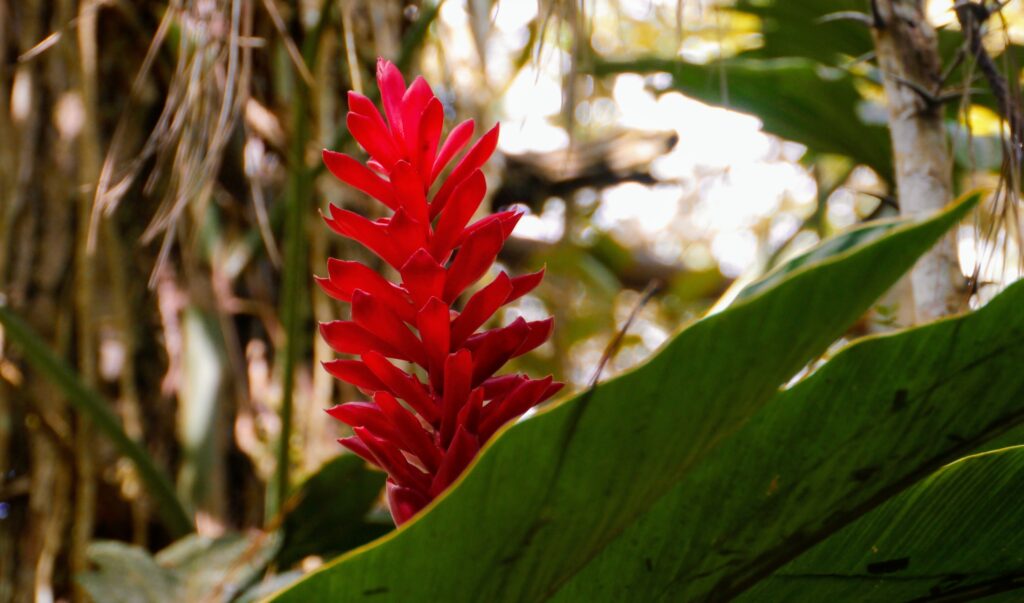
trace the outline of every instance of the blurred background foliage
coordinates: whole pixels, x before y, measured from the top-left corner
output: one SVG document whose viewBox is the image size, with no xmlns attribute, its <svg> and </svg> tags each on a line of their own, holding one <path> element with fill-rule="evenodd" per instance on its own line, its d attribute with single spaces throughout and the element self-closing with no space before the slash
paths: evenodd
<svg viewBox="0 0 1024 603">
<path fill-rule="evenodd" d="M 718 299 L 828 235 L 866 219 L 893 214 L 892 163 L 881 84 L 860 0 L 176 0 L 138 3 L 119 0 L 0 0 L 0 439 L 0 601 L 109 601 L 252 600 L 327 559 L 389 530 L 377 496 L 384 477 L 339 451 L 342 428 L 321 410 L 359 395 L 318 368 L 333 352 L 315 336 L 315 321 L 339 318 L 343 310 L 311 285 L 330 256 L 375 261 L 363 250 L 328 233 L 316 216 L 330 202 L 373 216 L 377 208 L 324 174 L 318 159 L 322 147 L 358 153 L 343 127 L 347 89 L 374 95 L 373 68 L 378 55 L 393 59 L 410 75 L 423 74 L 445 101 L 448 118 L 502 123 L 499 158 L 487 167 L 491 210 L 518 203 L 529 210 L 499 261 L 517 274 L 547 266 L 544 285 L 503 312 L 501 322 L 553 314 L 557 325 L 553 341 L 519 361 L 521 368 L 585 387 L 607 355 L 606 377 L 634 365 Z M 948 69 L 947 124 L 957 163 L 957 190 L 1002 183 L 973 224 L 957 232 L 961 263 L 982 302 L 1020 274 L 1017 180 L 1005 181 L 1006 128 L 985 82 L 963 56 L 964 39 L 948 0 L 927 3 Z M 988 22 L 983 42 L 1019 98 L 1024 8 L 1012 1 Z M 883 303 L 856 327 L 861 333 L 901 324 L 900 309 Z"/>
</svg>

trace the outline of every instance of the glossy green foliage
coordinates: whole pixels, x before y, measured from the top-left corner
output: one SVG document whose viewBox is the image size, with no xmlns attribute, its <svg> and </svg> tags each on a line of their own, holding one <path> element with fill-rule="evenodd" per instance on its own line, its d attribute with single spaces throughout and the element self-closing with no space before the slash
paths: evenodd
<svg viewBox="0 0 1024 603">
<path fill-rule="evenodd" d="M 1014 368 L 1024 363 L 1024 283 L 1016 284 L 979 312 L 891 335 L 864 339 L 844 349 L 805 380 L 782 392 L 658 503 L 561 592 L 559 600 L 662 600 L 675 601 L 728 600 L 825 537 L 910 484 L 1024 419 L 1024 373 Z M 819 574 L 847 572 L 848 565 L 819 563 Z M 791 597 L 799 588 L 783 596 L 750 596 L 747 601 L 805 600 Z M 770 581 L 778 586 L 789 582 L 784 578 Z M 910 600 L 897 596 L 886 601 Z M 967 513 L 966 507 L 950 513 Z"/>
<path fill-rule="evenodd" d="M 1024 495 L 1024 447 L 1011 447 L 966 458 L 948 466 L 836 534 L 786 566 L 739 599 L 745 603 L 761 601 L 828 600 L 837 603 L 887 603 L 891 601 L 944 600 L 1021 601 L 1021 577 L 1024 572 L 1024 555 L 1019 545 L 1019 536 L 1024 530 L 1024 507 L 1019 503 Z M 1021 392 L 1017 391 L 1017 404 L 1021 405 Z"/>
<path fill-rule="evenodd" d="M 928 221 L 897 226 L 885 236 L 806 265 L 753 296 L 680 332 L 652 359 L 635 370 L 578 395 L 506 430 L 485 450 L 464 478 L 445 496 L 397 533 L 324 567 L 274 599 L 278 601 L 539 601 L 555 597 L 577 575 L 587 570 L 678 487 L 714 458 L 717 450 L 778 396 L 778 388 L 817 357 L 936 240 L 974 205 L 971 199 Z"/>
</svg>

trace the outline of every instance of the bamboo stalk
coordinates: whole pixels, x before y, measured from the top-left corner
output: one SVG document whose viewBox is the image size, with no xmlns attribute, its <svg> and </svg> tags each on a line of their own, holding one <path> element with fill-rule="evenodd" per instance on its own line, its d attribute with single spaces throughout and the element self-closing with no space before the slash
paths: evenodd
<svg viewBox="0 0 1024 603">
<path fill-rule="evenodd" d="M 100 145 L 98 129 L 97 92 L 97 6 L 95 0 L 85 0 L 78 5 L 77 47 L 69 45 L 70 52 L 77 60 L 79 90 L 85 115 L 82 131 L 78 143 L 78 179 L 82 186 L 79 192 L 75 257 L 75 304 L 78 365 L 84 384 L 92 389 L 96 386 L 97 372 L 97 339 L 95 327 L 95 260 L 93 251 L 88 244 L 90 220 L 95 183 L 99 170 Z M 75 493 L 70 545 L 69 564 L 73 575 L 89 570 L 87 548 L 92 538 L 96 507 L 96 476 L 93 427 L 88 416 L 79 414 L 75 433 Z M 87 601 L 88 596 L 78 583 L 74 587 L 74 600 Z"/>
<path fill-rule="evenodd" d="M 305 339 L 302 332 L 303 318 L 301 305 L 305 295 L 306 243 L 304 229 L 308 200 L 308 183 L 310 176 L 305 164 L 305 152 L 309 139 L 309 88 L 301 77 L 294 77 L 291 103 L 292 128 L 288 162 L 289 170 L 287 186 L 284 200 L 285 224 L 284 244 L 285 252 L 282 280 L 281 314 L 286 336 L 282 366 L 282 398 L 279 410 L 280 430 L 276 452 L 274 477 L 268 489 L 266 516 L 270 521 L 282 507 L 289 491 L 291 458 L 290 449 L 293 424 L 295 377 L 299 353 Z M 303 56 L 308 66 L 312 57 Z"/>
</svg>

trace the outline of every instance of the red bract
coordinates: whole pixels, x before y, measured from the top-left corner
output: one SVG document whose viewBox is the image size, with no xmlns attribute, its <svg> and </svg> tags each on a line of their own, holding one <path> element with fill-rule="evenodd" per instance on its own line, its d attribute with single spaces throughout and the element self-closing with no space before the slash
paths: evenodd
<svg viewBox="0 0 1024 603">
<path fill-rule="evenodd" d="M 385 116 L 368 98 L 350 91 L 347 123 L 352 135 L 371 157 L 365 165 L 347 155 L 325 150 L 322 158 L 332 174 L 394 210 L 390 217 L 372 220 L 332 205 L 325 222 L 337 233 L 361 243 L 398 271 L 401 281 L 394 284 L 359 262 L 328 259 L 328 277 L 316 279 L 328 295 L 351 304 L 351 320 L 321 323 L 321 334 L 335 351 L 360 357 L 326 362 L 325 367 L 332 375 L 357 387 L 373 401 L 344 403 L 327 412 L 353 428 L 354 435 L 339 442 L 388 473 L 387 496 L 393 519 L 400 525 L 453 483 L 495 431 L 556 393 L 563 386 L 548 377 L 537 381 L 524 375 L 493 375 L 510 359 L 533 350 L 549 337 L 553 320 L 527 321 L 520 318 L 505 327 L 478 331 L 498 309 L 537 287 L 544 271 L 514 278 L 503 272 L 459 304 L 464 292 L 486 275 L 522 214 L 512 211 L 497 213 L 470 224 L 486 193 L 486 181 L 480 169 L 494 151 L 499 127 L 485 133 L 438 184 L 439 176 L 471 140 L 474 121 L 460 123 L 442 144 L 443 107 L 423 78 L 418 78 L 407 88 L 397 67 L 381 59 L 376 70 Z M 392 359 L 421 367 L 399 368 Z"/>
</svg>

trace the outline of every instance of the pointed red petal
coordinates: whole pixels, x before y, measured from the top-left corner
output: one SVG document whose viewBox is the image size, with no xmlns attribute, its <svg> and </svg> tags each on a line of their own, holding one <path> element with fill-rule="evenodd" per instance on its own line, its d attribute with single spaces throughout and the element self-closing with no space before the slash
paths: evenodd
<svg viewBox="0 0 1024 603">
<path fill-rule="evenodd" d="M 431 297 L 419 312 L 416 323 L 428 361 L 428 365 L 421 365 L 428 369 L 430 379 L 436 390 L 443 387 L 443 374 L 445 361 L 450 349 L 450 311 L 449 306 L 436 297 Z"/>
<path fill-rule="evenodd" d="M 443 127 L 444 110 L 442 104 L 437 98 L 433 98 L 427 105 L 420 120 L 418 159 L 417 168 L 421 175 L 423 188 L 428 189 L 433 182 L 432 177 L 432 171 L 438 149 L 438 145 Z"/>
<path fill-rule="evenodd" d="M 512 290 L 504 303 L 509 303 L 517 299 L 530 292 L 540 284 L 547 268 L 544 268 L 534 273 L 519 276 L 511 279 Z"/>
<path fill-rule="evenodd" d="M 483 174 L 480 170 L 476 170 L 455 189 L 447 208 L 442 212 L 437 224 L 431 244 L 431 252 L 438 261 L 444 262 L 461 236 L 467 224 L 479 207 L 486 192 L 486 181 Z"/>
<path fill-rule="evenodd" d="M 406 409 L 390 394 L 386 392 L 377 392 L 374 396 L 374 400 L 382 413 L 390 422 L 399 434 L 403 443 L 403 448 L 417 457 L 430 472 L 435 472 L 441 460 L 441 452 L 434 442 L 432 436 L 412 413 Z"/>
<path fill-rule="evenodd" d="M 376 459 L 360 438 L 353 436 L 343 438 L 336 440 L 342 445 L 361 457 L 369 463 L 379 468 L 380 466 Z"/>
<path fill-rule="evenodd" d="M 396 446 L 390 442 L 380 437 L 364 427 L 354 427 L 353 431 L 363 442 L 376 460 L 378 465 L 385 469 L 398 485 L 409 487 L 421 490 L 428 488 L 431 480 L 428 475 L 408 462 Z"/>
<path fill-rule="evenodd" d="M 492 129 L 483 135 L 470 149 L 460 162 L 458 163 L 432 200 L 430 210 L 431 217 L 437 216 L 445 206 L 455 188 L 459 184 L 474 171 L 483 166 L 493 153 L 497 145 L 499 130 L 499 126 L 495 125 Z"/>
<path fill-rule="evenodd" d="M 452 130 L 439 151 L 431 172 L 430 185 L 434 182 L 446 166 L 451 160 L 466 144 L 471 138 L 475 128 L 475 124 L 474 120 L 470 119 L 459 124 Z"/>
<path fill-rule="evenodd" d="M 328 322 L 320 323 L 320 331 L 323 338 L 333 350 L 339 353 L 360 355 L 370 351 L 377 351 L 389 357 L 405 360 L 410 360 L 410 358 L 390 342 L 379 337 L 362 326 L 352 321 L 337 320 Z"/>
<path fill-rule="evenodd" d="M 372 221 L 353 212 L 339 208 L 332 204 L 329 209 L 331 214 L 330 218 L 324 216 L 324 220 L 331 229 L 342 236 L 358 241 L 391 265 L 397 268 L 401 266 L 405 259 L 395 247 L 394 241 L 388 236 L 388 221 Z"/>
<path fill-rule="evenodd" d="M 382 124 L 386 125 L 382 116 L 373 100 L 368 97 L 353 90 L 347 92 L 348 108 L 349 112 L 355 113 L 372 119 Z"/>
<path fill-rule="evenodd" d="M 341 301 L 350 302 L 355 289 L 362 289 L 389 307 L 394 313 L 407 322 L 413 322 L 415 318 L 415 310 L 412 306 L 405 290 L 389 282 L 368 267 L 358 262 L 328 258 L 328 279 L 316 278 L 317 282 L 328 295 Z"/>
<path fill-rule="evenodd" d="M 451 303 L 469 286 L 483 276 L 494 262 L 501 248 L 504 241 L 500 227 L 496 224 L 491 224 L 468 238 L 457 254 L 448 271 L 443 298 L 447 302 Z"/>
<path fill-rule="evenodd" d="M 455 481 L 471 462 L 479 450 L 480 446 L 476 437 L 460 426 L 452 440 L 452 443 L 445 455 L 439 469 L 430 486 L 429 493 L 435 497 L 446 489 L 451 483 Z"/>
<path fill-rule="evenodd" d="M 509 374 L 488 378 L 480 385 L 484 391 L 484 396 L 485 400 L 492 400 L 502 398 L 528 379 L 524 374 Z M 489 404 L 486 408 L 492 408 Z"/>
<path fill-rule="evenodd" d="M 510 210 L 489 215 L 468 226 L 464 231 L 459 241 L 457 242 L 456 247 L 461 246 L 467 239 L 488 226 L 493 223 L 497 223 L 501 229 L 503 240 L 507 240 L 513 231 L 518 222 L 525 213 L 518 210 Z"/>
<path fill-rule="evenodd" d="M 363 361 L 372 373 L 383 383 L 387 385 L 386 389 L 405 401 L 415 411 L 429 423 L 435 424 L 438 418 L 438 413 L 435 403 L 428 394 L 423 385 L 416 377 L 408 374 L 396 367 L 381 354 L 377 352 L 370 351 L 362 355 Z"/>
<path fill-rule="evenodd" d="M 322 365 L 329 374 L 338 379 L 351 384 L 363 391 L 367 392 L 387 389 L 385 385 L 376 377 L 362 361 L 349 359 L 337 359 L 323 362 Z"/>
<path fill-rule="evenodd" d="M 558 382 L 552 382 L 548 387 L 543 393 L 540 397 L 537 403 L 538 404 L 542 403 L 556 394 L 563 389 L 566 383 Z"/>
<path fill-rule="evenodd" d="M 401 155 L 395 147 L 391 136 L 383 124 L 375 122 L 372 118 L 354 113 L 348 113 L 346 121 L 348 128 L 353 137 L 368 154 L 384 168 L 388 169 L 401 159 Z"/>
<path fill-rule="evenodd" d="M 520 317 L 505 327 L 482 332 L 471 337 L 464 344 L 472 352 L 474 361 L 473 386 L 477 385 L 490 376 L 509 360 L 530 333 L 530 327 L 524 318 Z"/>
<path fill-rule="evenodd" d="M 392 209 L 396 209 L 398 204 L 390 184 L 361 163 L 348 155 L 324 149 L 322 153 L 324 164 L 332 174 L 340 180 L 380 201 Z"/>
<path fill-rule="evenodd" d="M 427 224 L 413 221 L 404 209 L 399 209 L 390 219 L 387 230 L 387 235 L 393 246 L 397 257 L 402 258 L 399 266 L 404 265 L 413 254 L 420 249 L 426 247 L 429 228 Z"/>
<path fill-rule="evenodd" d="M 417 77 L 405 93 L 402 100 L 403 131 L 405 135 L 406 150 L 407 156 L 416 160 L 419 155 L 420 142 L 419 138 L 421 117 L 429 102 L 435 98 L 434 94 L 429 85 L 423 77 Z"/>
<path fill-rule="evenodd" d="M 454 434 L 459 412 L 467 401 L 470 394 L 474 360 L 473 355 L 469 350 L 461 349 L 447 357 L 444 370 L 444 378 L 445 386 L 442 401 L 442 412 L 440 432 L 440 442 L 443 447 L 447 447 L 453 434 Z"/>
<path fill-rule="evenodd" d="M 429 222 L 426 195 L 420 174 L 407 162 L 403 160 L 395 164 L 390 174 L 390 179 L 402 207 L 413 221 L 419 223 L 425 235 Z"/>
<path fill-rule="evenodd" d="M 539 321 L 532 321 L 528 323 L 529 333 L 518 348 L 514 352 L 513 357 L 517 357 L 533 350 L 545 342 L 549 337 L 553 329 L 554 319 L 550 317 Z"/>
<path fill-rule="evenodd" d="M 471 393 L 468 401 L 459 412 L 457 420 L 457 424 L 464 428 L 472 434 L 478 435 L 480 430 L 481 413 L 484 400 L 484 392 L 483 388 L 476 388 Z M 481 442 L 484 441 L 481 437 Z"/>
<path fill-rule="evenodd" d="M 413 489 L 400 486 L 389 478 L 386 483 L 386 494 L 389 510 L 397 526 L 401 526 L 430 502 L 429 498 L 424 494 Z"/>
<path fill-rule="evenodd" d="M 508 299 L 513 288 L 507 273 L 501 272 L 492 282 L 472 295 L 460 313 L 452 323 L 451 332 L 451 343 L 453 348 L 457 348 L 495 313 Z"/>
<path fill-rule="evenodd" d="M 376 405 L 368 402 L 349 402 L 326 409 L 328 415 L 352 427 L 364 426 L 375 432 L 389 439 L 398 439 L 398 433 L 387 418 Z"/>
<path fill-rule="evenodd" d="M 401 116 L 401 101 L 405 93 L 405 85 L 403 76 L 396 66 L 389 61 L 379 59 L 377 65 L 377 79 L 385 112 L 392 134 L 398 142 L 404 141 Z"/>
<path fill-rule="evenodd" d="M 420 249 L 412 255 L 409 259 L 400 269 L 404 288 L 408 291 L 416 307 L 420 308 L 432 297 L 441 297 L 443 293 L 446 279 L 446 271 L 441 265 L 437 263 L 426 249 Z"/>
<path fill-rule="evenodd" d="M 486 440 L 505 423 L 518 417 L 534 406 L 538 404 L 552 383 L 552 378 L 549 376 L 544 379 L 538 380 L 529 380 L 521 384 L 506 397 L 501 402 L 489 415 L 483 422 L 481 429 L 481 436 Z"/>
<path fill-rule="evenodd" d="M 378 302 L 372 295 L 357 289 L 352 296 L 352 318 L 355 323 L 377 340 L 386 343 L 386 348 L 372 348 L 394 358 L 412 361 L 423 366 L 427 366 L 427 356 L 422 344 L 401 320 L 383 304 Z M 388 354 L 385 349 L 394 350 L 401 355 Z M 355 353 L 364 353 L 365 349 Z"/>
</svg>

